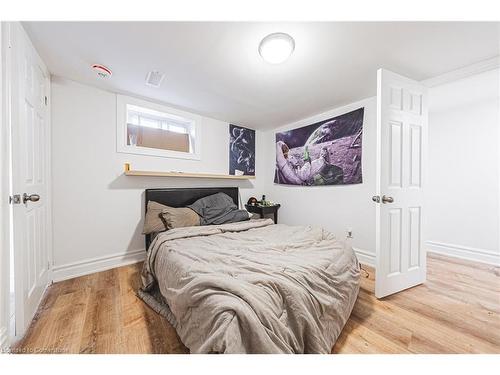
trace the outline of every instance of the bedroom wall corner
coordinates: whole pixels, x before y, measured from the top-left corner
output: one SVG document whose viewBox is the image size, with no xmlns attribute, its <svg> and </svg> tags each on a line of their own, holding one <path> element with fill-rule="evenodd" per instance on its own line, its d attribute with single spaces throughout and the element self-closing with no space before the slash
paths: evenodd
<svg viewBox="0 0 500 375">
<path fill-rule="evenodd" d="M 228 123 L 206 117 L 202 118 L 203 131 L 201 160 L 176 159 L 117 153 L 116 148 L 116 94 L 58 77 L 52 77 L 52 152 L 53 238 L 54 257 L 53 276 L 55 281 L 91 273 L 135 262 L 141 261 L 145 254 L 144 238 L 141 234 L 144 210 L 144 192 L 145 188 L 238 186 L 243 204 L 251 196 L 262 195 L 264 183 L 260 173 L 264 170 L 262 132 L 256 131 L 256 180 L 227 180 L 123 176 L 123 164 L 128 161 L 137 169 L 147 170 L 219 173 L 227 174 L 229 166 L 229 132 Z"/>
<path fill-rule="evenodd" d="M 500 131 L 500 69 L 490 70 L 430 88 L 429 123 L 429 187 L 426 194 L 428 204 L 427 247 L 429 251 L 470 260 L 500 265 L 500 151 L 499 147 Z"/>
</svg>

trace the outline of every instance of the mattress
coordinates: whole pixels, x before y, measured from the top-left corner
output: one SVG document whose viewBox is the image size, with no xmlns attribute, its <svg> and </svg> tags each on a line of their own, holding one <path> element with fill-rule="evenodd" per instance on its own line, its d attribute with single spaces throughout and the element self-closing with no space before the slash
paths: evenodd
<svg viewBox="0 0 500 375">
<path fill-rule="evenodd" d="M 272 220 L 265 219 L 220 225 L 179 228 L 159 233 L 150 246 L 142 273 L 143 286 L 139 292 L 140 297 L 156 311 L 166 317 L 176 330 L 181 340 L 192 353 L 330 353 L 350 314 L 359 291 L 359 263 L 351 247 L 338 240 L 330 233 L 320 228 L 301 226 L 274 225 Z"/>
</svg>

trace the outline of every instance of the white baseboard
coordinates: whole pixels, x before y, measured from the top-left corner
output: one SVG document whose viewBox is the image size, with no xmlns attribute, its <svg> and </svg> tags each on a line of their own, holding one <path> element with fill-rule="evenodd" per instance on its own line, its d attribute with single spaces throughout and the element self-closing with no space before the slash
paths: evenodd
<svg viewBox="0 0 500 375">
<path fill-rule="evenodd" d="M 8 329 L 5 327 L 1 327 L 0 330 L 0 354 L 4 352 L 8 347 Z"/>
<path fill-rule="evenodd" d="M 142 249 L 126 253 L 115 254 L 103 257 L 95 258 L 69 264 L 54 267 L 52 270 L 53 281 L 55 282 L 106 270 L 143 261 L 145 258 L 146 251 Z M 495 265 L 500 265 L 500 254 L 491 251 L 450 244 L 431 241 L 427 241 L 427 247 L 428 251 L 448 256 Z M 374 267 L 376 258 L 374 253 L 358 248 L 354 248 L 355 253 L 361 263 Z M 0 344 L 2 339 L 0 335 Z"/>
<path fill-rule="evenodd" d="M 360 263 L 365 264 L 372 267 L 375 267 L 375 263 L 376 258 L 375 254 L 358 248 L 353 248 L 354 251 Z"/>
<path fill-rule="evenodd" d="M 427 251 L 435 253 L 452 257 L 473 261 L 495 265 L 500 265 L 500 254 L 492 251 L 445 243 L 438 242 L 434 241 L 427 241 Z"/>
<path fill-rule="evenodd" d="M 139 262 L 145 260 L 146 250 L 143 249 L 131 251 L 131 252 L 115 254 L 102 257 L 94 258 L 78 262 L 53 267 L 52 272 L 52 278 L 54 282 L 65 280 L 102 271 Z"/>
</svg>

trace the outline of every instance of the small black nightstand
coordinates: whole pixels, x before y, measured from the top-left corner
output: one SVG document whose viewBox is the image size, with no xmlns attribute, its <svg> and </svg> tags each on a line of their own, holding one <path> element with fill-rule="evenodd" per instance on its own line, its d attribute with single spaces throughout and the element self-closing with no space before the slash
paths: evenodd
<svg viewBox="0 0 500 375">
<path fill-rule="evenodd" d="M 245 205 L 245 208 L 250 212 L 259 214 L 262 219 L 266 214 L 274 214 L 274 220 L 275 224 L 277 224 L 278 218 L 278 209 L 280 208 L 280 204 L 276 204 L 276 205 L 269 206 L 251 205 Z"/>
</svg>

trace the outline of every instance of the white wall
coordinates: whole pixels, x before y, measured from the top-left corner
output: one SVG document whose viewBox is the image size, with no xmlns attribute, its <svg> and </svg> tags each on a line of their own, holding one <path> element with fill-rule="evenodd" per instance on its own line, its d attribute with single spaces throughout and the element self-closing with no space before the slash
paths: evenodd
<svg viewBox="0 0 500 375">
<path fill-rule="evenodd" d="M 432 88 L 430 92 L 429 131 L 429 180 L 427 205 L 428 209 L 428 243 L 431 250 L 470 259 L 500 264 L 499 235 L 499 196 L 500 192 L 499 177 L 499 70 L 497 69 Z"/>
<path fill-rule="evenodd" d="M 52 165 L 54 276 L 56 280 L 139 260 L 144 256 L 144 240 L 141 234 L 144 202 L 143 193 L 146 188 L 174 187 L 239 186 L 242 199 L 245 203 L 249 196 L 263 194 L 260 185 L 263 162 L 259 148 L 262 143 L 262 134 L 257 131 L 256 148 L 256 179 L 247 181 L 123 176 L 123 162 L 130 162 L 135 169 L 150 170 L 178 170 L 186 172 L 228 173 L 229 132 L 227 123 L 207 118 L 202 118 L 202 159 L 198 161 L 125 154 L 116 152 L 116 94 L 60 78 L 54 77 L 52 81 Z"/>
<path fill-rule="evenodd" d="M 499 71 L 498 69 L 432 88 L 430 92 L 429 112 L 429 184 L 427 188 L 427 250 L 489 263 L 500 263 L 499 240 L 500 214 L 499 91 Z M 282 204 L 280 211 L 280 222 L 290 224 L 309 224 L 322 226 L 336 234 L 338 238 L 345 239 L 347 229 L 352 228 L 354 237 L 352 243 L 361 261 L 373 264 L 375 253 L 375 207 L 370 198 L 375 193 L 376 109 L 376 97 L 338 108 L 265 133 L 265 190 L 268 198 Z M 306 125 L 365 106 L 363 141 L 363 185 L 303 187 L 273 184 L 275 155 L 274 136 L 275 132 Z"/>
<path fill-rule="evenodd" d="M 279 212 L 279 222 L 294 225 L 315 225 L 320 226 L 332 232 L 341 240 L 345 240 L 347 228 L 351 228 L 353 232 L 352 245 L 355 249 L 361 261 L 368 264 L 373 264 L 375 255 L 375 205 L 370 198 L 376 193 L 375 157 L 376 149 L 376 97 L 372 97 L 293 123 L 266 133 L 265 139 L 266 147 L 264 157 L 266 161 L 265 182 L 266 197 L 270 200 L 278 202 L 282 205 Z M 365 107 L 364 116 L 362 146 L 362 169 L 363 183 L 354 185 L 319 186 L 307 187 L 274 184 L 275 150 L 275 133 L 281 131 L 307 125 L 355 110 L 361 107 Z"/>
</svg>

